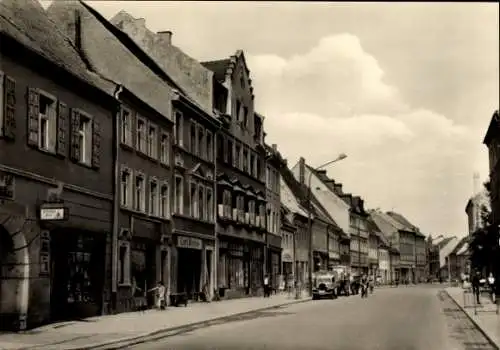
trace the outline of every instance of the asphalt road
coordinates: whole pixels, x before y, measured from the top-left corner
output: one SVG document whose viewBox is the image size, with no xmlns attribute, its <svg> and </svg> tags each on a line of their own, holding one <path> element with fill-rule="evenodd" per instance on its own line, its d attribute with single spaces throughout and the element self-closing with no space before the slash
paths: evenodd
<svg viewBox="0 0 500 350">
<path fill-rule="evenodd" d="M 376 290 L 368 299 L 362 299 L 358 296 L 344 297 L 334 300 L 313 301 L 264 312 L 259 312 L 243 317 L 237 317 L 222 324 L 200 329 L 166 338 L 159 341 L 140 344 L 129 349 L 139 350 L 168 349 L 198 350 L 205 349 L 232 350 L 238 349 L 329 350 L 432 350 L 493 349 L 468 320 L 454 304 L 439 292 L 439 288 L 426 286 L 409 288 L 402 287 Z"/>
</svg>

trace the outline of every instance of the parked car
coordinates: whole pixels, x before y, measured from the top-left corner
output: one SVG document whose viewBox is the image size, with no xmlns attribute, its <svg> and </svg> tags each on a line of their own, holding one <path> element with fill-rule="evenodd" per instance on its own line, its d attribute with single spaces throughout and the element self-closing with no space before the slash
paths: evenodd
<svg viewBox="0 0 500 350">
<path fill-rule="evenodd" d="M 337 282 L 334 283 L 332 280 L 333 274 L 323 274 L 315 276 L 313 282 L 312 299 L 315 300 L 326 298 L 334 299 L 336 296 L 336 288 Z"/>
</svg>

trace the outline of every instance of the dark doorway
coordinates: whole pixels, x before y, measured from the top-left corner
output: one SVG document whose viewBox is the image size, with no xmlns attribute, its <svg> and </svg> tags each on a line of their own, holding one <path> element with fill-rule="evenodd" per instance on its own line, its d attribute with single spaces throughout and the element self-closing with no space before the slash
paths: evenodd
<svg viewBox="0 0 500 350">
<path fill-rule="evenodd" d="M 155 252 L 156 246 L 151 240 L 143 238 L 133 238 L 131 246 L 131 275 L 140 289 L 146 293 L 143 294 L 148 306 L 154 306 L 154 293 L 147 293 L 147 291 L 156 286 L 157 281 L 156 272 L 156 256 Z"/>
<path fill-rule="evenodd" d="M 51 282 L 51 320 L 79 319 L 98 315 L 101 313 L 105 271 L 105 256 L 106 240 L 105 235 L 72 230 L 61 230 L 51 232 L 51 252 L 52 260 L 51 265 L 52 269 Z"/>
<path fill-rule="evenodd" d="M 201 274 L 202 258 L 201 250 L 178 248 L 178 270 L 177 279 L 178 283 L 177 286 L 178 292 L 183 292 L 187 293 L 189 299 L 193 299 L 196 293 L 201 290 L 200 285 Z"/>
</svg>

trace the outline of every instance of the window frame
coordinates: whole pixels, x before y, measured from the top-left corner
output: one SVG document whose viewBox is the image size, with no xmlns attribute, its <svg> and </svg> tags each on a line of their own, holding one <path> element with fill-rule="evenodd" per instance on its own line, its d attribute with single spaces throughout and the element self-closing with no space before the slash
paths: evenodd
<svg viewBox="0 0 500 350">
<path fill-rule="evenodd" d="M 169 182 L 165 180 L 161 182 L 161 184 L 159 194 L 159 216 L 163 218 L 170 218 L 170 189 Z M 163 189 L 165 186 L 167 190 L 165 196 L 163 193 Z M 162 204 L 165 203 L 165 205 Z"/>
<path fill-rule="evenodd" d="M 134 146 L 133 145 L 133 112 L 130 108 L 126 106 L 122 106 L 121 108 L 120 129 L 120 143 L 130 147 Z M 128 113 L 128 129 L 124 123 L 124 118 L 125 112 Z"/>
<path fill-rule="evenodd" d="M 93 141 L 94 143 L 93 137 L 94 117 L 88 113 L 79 109 L 77 109 L 80 118 L 79 123 L 79 128 L 78 133 L 79 137 L 84 139 L 83 145 L 80 143 L 80 158 L 78 162 L 85 165 L 90 166 L 92 165 L 92 157 Z M 88 139 L 85 134 L 80 128 L 82 122 L 83 117 L 89 129 L 88 131 L 87 129 Z"/>
<path fill-rule="evenodd" d="M 153 176 L 148 179 L 148 211 L 149 215 L 154 216 L 159 216 L 159 195 L 160 189 L 159 182 L 157 178 Z M 152 196 L 153 195 L 152 188 L 152 184 L 156 185 L 154 196 L 155 195 L 154 199 Z"/>
<path fill-rule="evenodd" d="M 120 169 L 120 205 L 122 208 L 126 208 L 130 209 L 132 208 L 134 203 L 133 186 L 134 174 L 133 170 L 126 166 L 122 165 Z M 123 191 L 122 193 L 123 188 L 123 184 L 122 177 L 125 171 L 128 175 L 128 179 L 129 181 L 126 187 L 126 189 L 128 193 L 126 197 L 126 201 L 124 203 L 123 200 Z"/>
<path fill-rule="evenodd" d="M 207 160 L 206 139 L 205 129 L 202 125 L 198 124 L 197 126 L 196 133 L 196 138 L 197 142 L 196 146 L 197 152 L 196 154 L 201 158 Z"/>
<path fill-rule="evenodd" d="M 214 135 L 210 130 L 206 130 L 205 134 L 207 159 L 209 162 L 213 162 L 214 160 Z"/>
<path fill-rule="evenodd" d="M 159 155 L 159 159 L 162 164 L 169 165 L 170 163 L 170 135 L 167 131 L 163 130 L 162 130 L 160 134 L 159 145 L 160 143 Z M 166 139 L 166 143 L 164 143 L 164 136 Z"/>
<path fill-rule="evenodd" d="M 53 95 L 45 91 L 40 89 L 36 89 L 39 96 L 38 121 L 38 148 L 42 151 L 55 154 L 57 146 L 55 142 L 53 145 L 53 148 L 51 148 L 50 139 L 57 140 L 57 107 L 58 99 Z M 50 107 L 51 115 L 45 115 L 40 113 L 41 101 L 42 97 L 51 101 Z M 46 145 L 42 147 L 42 129 L 42 120 L 45 120 L 47 127 L 47 132 L 45 135 Z M 77 111 L 81 112 L 80 110 Z"/>
<path fill-rule="evenodd" d="M 148 122 L 146 118 L 142 116 L 138 113 L 136 113 L 136 119 L 135 123 L 136 137 L 135 147 L 137 151 L 143 154 L 147 155 L 147 149 L 148 141 L 147 143 L 148 133 Z M 139 129 L 139 122 L 143 125 L 145 130 L 141 133 Z M 144 145 L 144 149 L 141 148 L 141 141 L 140 136 L 142 133 L 142 138 Z"/>
<path fill-rule="evenodd" d="M 154 159 L 158 159 L 158 132 L 159 128 L 155 123 L 149 122 L 148 121 L 147 132 L 147 146 L 146 144 L 147 151 L 147 155 L 152 158 Z M 152 129 L 154 131 L 154 135 L 152 137 L 151 134 Z M 155 139 L 150 139 L 153 138 Z"/>
<path fill-rule="evenodd" d="M 191 180 L 189 182 L 189 215 L 193 218 L 198 218 L 198 208 L 197 204 L 198 200 L 198 185 L 195 181 Z M 193 198 L 193 188 L 194 190 L 194 201 Z"/>
<path fill-rule="evenodd" d="M 207 187 L 205 192 L 206 196 L 207 220 L 209 222 L 214 222 L 214 192 L 212 188 L 211 187 Z"/>
<path fill-rule="evenodd" d="M 173 112 L 174 118 L 174 128 L 175 132 L 174 134 L 175 144 L 180 147 L 184 147 L 184 117 L 183 113 L 179 110 L 174 108 Z"/>
<path fill-rule="evenodd" d="M 198 202 L 198 219 L 207 221 L 206 220 L 207 215 L 206 210 L 206 190 L 204 185 L 200 183 L 199 182 L 197 190 Z M 200 197 L 200 193 L 201 191 L 201 195 Z"/>
<path fill-rule="evenodd" d="M 131 270 L 131 245 L 130 241 L 122 239 L 118 241 L 118 258 L 117 281 L 118 286 L 130 286 L 132 281 Z M 125 248 L 124 258 L 123 263 L 121 260 L 121 248 Z M 123 280 L 121 280 L 121 276 L 123 273 Z"/>
<path fill-rule="evenodd" d="M 134 192 L 134 204 L 133 209 L 138 212 L 145 213 L 146 213 L 147 208 L 146 207 L 146 185 L 148 182 L 144 173 L 140 171 L 135 171 L 134 174 L 134 184 L 133 182 L 134 189 L 133 194 Z M 140 196 L 139 201 L 140 199 L 139 206 L 141 208 L 138 208 L 137 204 L 137 193 L 138 195 L 137 186 L 137 179 L 141 179 L 143 187 Z"/>
<path fill-rule="evenodd" d="M 174 192 L 175 190 L 174 199 L 174 206 L 175 204 L 174 212 L 183 215 L 184 213 L 184 177 L 177 173 L 174 176 Z M 180 184 L 180 190 L 177 185 Z M 178 182 L 180 179 L 179 184 Z"/>
</svg>

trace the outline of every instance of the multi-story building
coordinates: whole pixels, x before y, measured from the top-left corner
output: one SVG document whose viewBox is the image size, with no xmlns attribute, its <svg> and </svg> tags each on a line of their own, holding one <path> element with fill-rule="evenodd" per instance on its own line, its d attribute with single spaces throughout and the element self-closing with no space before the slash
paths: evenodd
<svg viewBox="0 0 500 350">
<path fill-rule="evenodd" d="M 283 237 L 281 235 L 281 206 L 280 193 L 281 189 L 280 184 L 280 167 L 284 166 L 284 160 L 277 149 L 277 144 L 271 146 L 265 145 L 267 154 L 266 159 L 266 194 L 267 206 L 266 210 L 267 226 L 266 244 L 267 248 L 266 255 L 266 272 L 270 277 L 271 282 L 275 289 L 278 287 L 281 270 L 281 249 Z"/>
<path fill-rule="evenodd" d="M 390 244 L 388 240 L 382 233 L 371 217 L 370 215 L 368 218 L 368 227 L 370 234 L 370 249 L 369 254 L 370 264 L 373 264 L 373 260 L 377 262 L 376 268 L 371 265 L 371 269 L 370 273 L 374 275 L 378 278 L 381 283 L 385 284 L 391 282 L 390 255 Z M 376 259 L 372 256 L 374 255 L 373 250 L 376 254 Z"/>
<path fill-rule="evenodd" d="M 325 213 L 326 221 L 330 222 L 326 247 L 329 255 L 324 258 L 329 268 L 339 264 L 350 267 L 351 259 L 349 252 L 350 239 L 349 234 L 350 227 L 349 214 L 350 208 L 348 204 L 343 200 L 336 189 L 334 180 L 329 179 L 325 171 L 316 171 L 307 165 L 304 158 L 300 158 L 299 162 L 291 169 L 296 179 L 306 187 L 310 180 L 312 198 L 320 212 Z M 317 244 L 319 250 L 323 249 L 320 244 Z M 322 253 L 316 253 L 318 259 Z"/>
<path fill-rule="evenodd" d="M 0 80 L 0 253 L 0 328 L 4 330 L 21 330 L 61 319 L 100 315 L 109 301 L 110 291 L 108 277 L 111 273 L 111 240 L 113 205 L 113 123 L 118 105 L 113 96 L 116 86 L 90 72 L 74 46 L 70 44 L 48 17 L 38 1 L 7 1 L 0 2 L 0 51 L 1 55 Z"/>
<path fill-rule="evenodd" d="M 350 205 L 350 235 L 351 241 L 350 245 L 351 257 L 351 268 L 353 272 L 360 274 L 367 274 L 369 271 L 369 262 L 368 258 L 369 248 L 369 234 L 367 219 L 368 214 L 364 210 L 363 200 L 356 196 L 353 197 L 351 194 L 342 194 L 342 198 Z M 340 194 L 342 190 L 339 185 L 338 192 Z"/>
<path fill-rule="evenodd" d="M 500 119 L 499 112 L 497 109 L 493 114 L 485 136 L 483 142 L 484 145 L 488 148 L 489 156 L 489 167 L 490 189 L 491 215 L 491 224 L 496 227 L 500 222 L 500 173 L 499 169 L 500 151 Z"/>
<path fill-rule="evenodd" d="M 379 239 L 376 234 L 376 233 L 370 230 L 369 231 L 369 242 L 368 240 L 369 246 L 368 254 L 369 272 L 368 270 L 369 275 L 377 276 L 376 275 L 378 274 L 379 260 L 378 262 L 379 254 L 378 250 L 379 248 Z"/>
<path fill-rule="evenodd" d="M 414 258 L 415 256 L 413 271 L 413 280 L 415 283 L 422 282 L 427 279 L 427 262 L 426 243 L 426 239 L 425 235 L 421 233 L 419 228 L 414 225 L 409 221 L 404 216 L 400 214 L 395 212 L 390 211 L 386 213 L 396 221 L 404 227 L 405 231 L 413 233 L 414 245 Z"/>
<path fill-rule="evenodd" d="M 486 223 L 484 222 L 485 216 L 490 210 L 490 204 L 488 195 L 486 191 L 482 191 L 473 195 L 468 201 L 465 210 L 468 220 L 468 234 L 470 235 L 480 229 L 484 227 Z"/>
<path fill-rule="evenodd" d="M 281 218 L 280 222 L 281 226 L 282 250 L 281 260 L 282 264 L 281 271 L 285 283 L 287 287 L 293 286 L 293 281 L 295 281 L 295 263 L 294 265 L 295 257 L 295 241 L 296 228 L 293 224 L 291 218 L 294 214 L 283 204 L 281 204 Z M 280 193 L 282 186 L 280 183 Z M 292 285 L 289 284 L 292 282 Z"/>
<path fill-rule="evenodd" d="M 164 280 L 169 294 L 172 290 L 170 267 L 172 260 L 169 244 L 171 237 L 171 218 L 173 182 L 173 154 L 171 149 L 173 140 L 172 100 L 176 97 L 170 84 L 174 84 L 154 61 L 124 33 L 83 2 L 53 2 L 47 11 L 66 33 L 94 72 L 108 79 L 121 82 L 121 90 L 114 95 L 120 101 L 120 115 L 115 126 L 117 147 L 115 157 L 115 205 L 113 234 L 113 272 L 111 276 L 112 298 L 112 308 L 117 312 L 131 310 L 132 286 L 136 285 L 142 288 L 152 288 L 159 280 Z M 116 57 L 121 57 L 121 65 L 116 65 Z M 151 305 L 154 301 L 150 298 L 146 301 Z"/>
<path fill-rule="evenodd" d="M 254 95 L 248 68 L 242 51 L 238 51 L 232 56 L 226 59 L 201 63 L 214 72 L 213 101 L 214 108 L 222 125 L 216 137 L 217 160 L 217 192 L 218 218 L 216 229 L 218 240 L 218 285 L 221 296 L 227 297 L 258 294 L 262 292 L 262 285 L 266 262 L 266 230 L 271 229 L 266 226 L 265 157 L 263 119 L 254 109 Z M 273 216 L 276 223 L 279 217 L 279 208 L 272 208 L 278 210 Z"/>
</svg>

